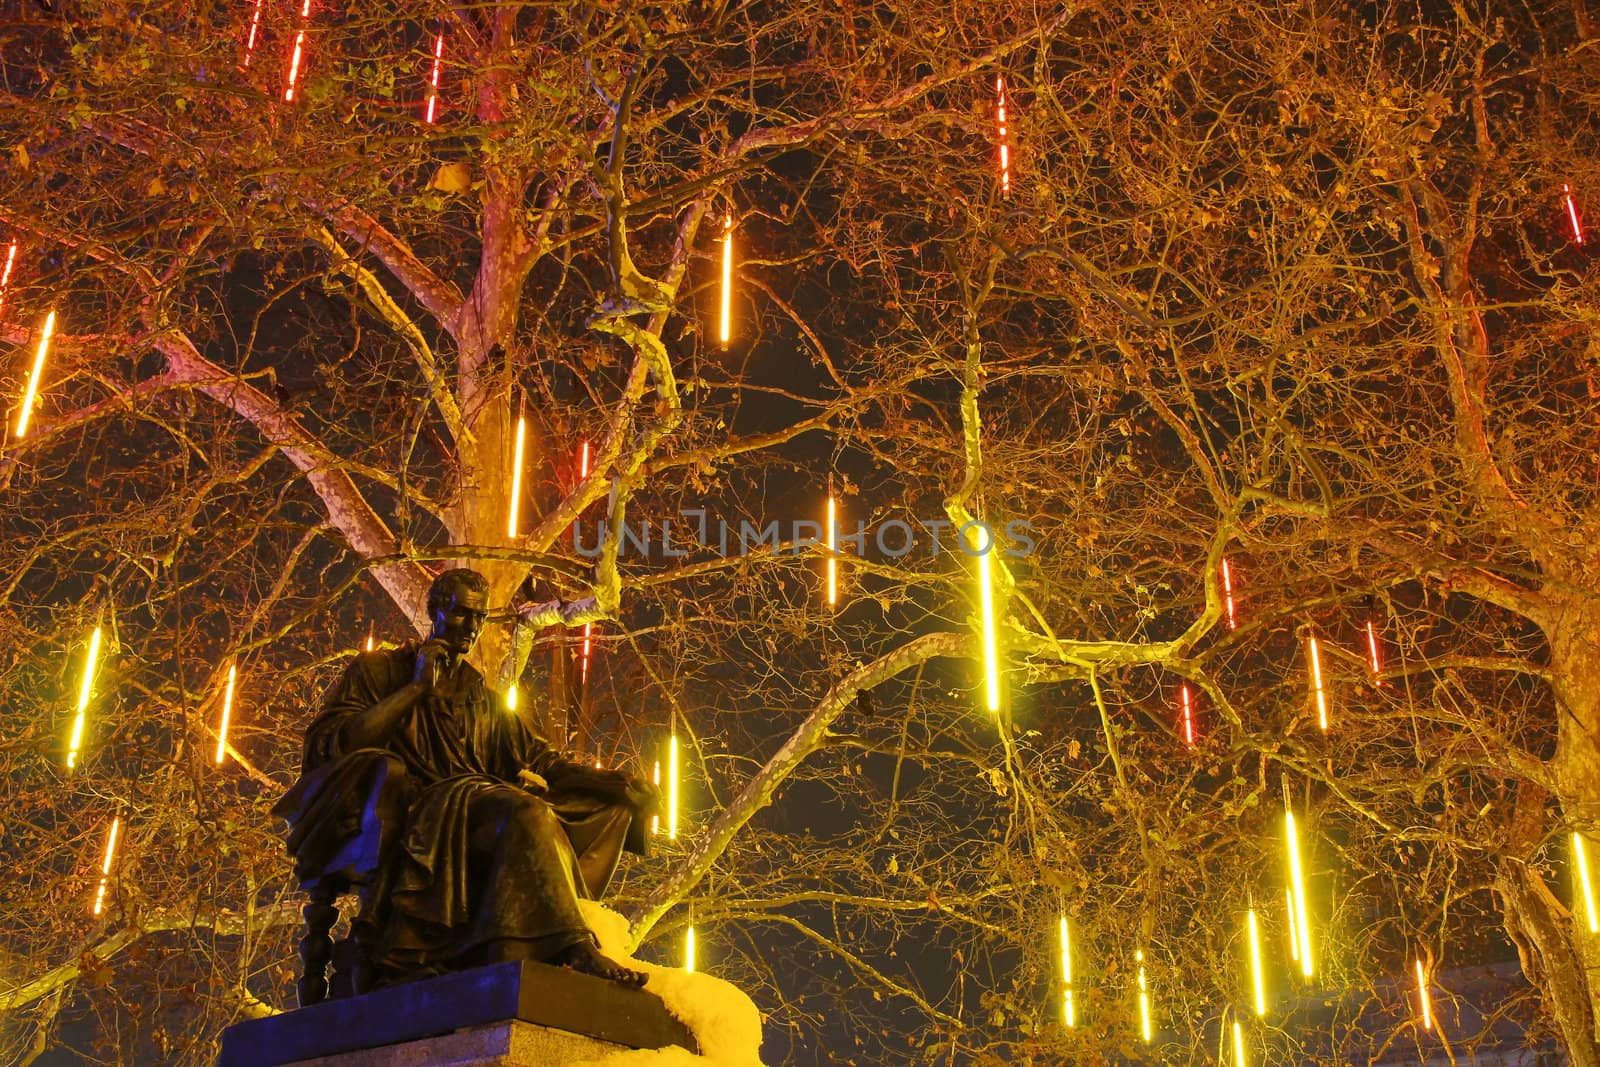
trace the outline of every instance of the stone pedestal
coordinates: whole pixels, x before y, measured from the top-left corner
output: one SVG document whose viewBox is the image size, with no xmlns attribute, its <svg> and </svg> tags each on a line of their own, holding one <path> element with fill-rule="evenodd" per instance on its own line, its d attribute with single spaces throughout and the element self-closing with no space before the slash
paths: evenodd
<svg viewBox="0 0 1600 1067">
<path fill-rule="evenodd" d="M 594 1059 L 619 1050 L 676 1046 L 698 1052 L 694 1038 L 650 992 L 536 963 L 506 963 L 388 988 L 358 997 L 331 1001 L 280 1015 L 239 1023 L 224 1031 L 217 1067 L 555 1067 Z"/>
</svg>

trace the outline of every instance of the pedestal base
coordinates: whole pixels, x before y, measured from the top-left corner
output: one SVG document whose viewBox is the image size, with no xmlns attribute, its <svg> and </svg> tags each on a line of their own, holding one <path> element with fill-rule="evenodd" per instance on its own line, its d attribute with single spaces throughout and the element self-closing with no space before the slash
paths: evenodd
<svg viewBox="0 0 1600 1067">
<path fill-rule="evenodd" d="M 699 1047 L 685 1026 L 669 1014 L 656 996 L 643 990 L 537 963 L 505 963 L 387 988 L 363 996 L 331 1001 L 271 1017 L 238 1023 L 224 1031 L 217 1067 L 414 1067 L 441 1065 L 505 1065 L 509 1067 L 557 1067 L 624 1049 L 654 1049 L 677 1045 L 696 1053 Z"/>
</svg>

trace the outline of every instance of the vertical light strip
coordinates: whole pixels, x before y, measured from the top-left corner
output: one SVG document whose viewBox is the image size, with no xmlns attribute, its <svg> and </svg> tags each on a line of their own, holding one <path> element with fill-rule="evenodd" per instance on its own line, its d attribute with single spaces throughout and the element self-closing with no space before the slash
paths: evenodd
<svg viewBox="0 0 1600 1067">
<path fill-rule="evenodd" d="M 690 973 L 696 972 L 696 934 L 694 926 L 690 925 L 686 931 L 684 956 L 685 954 L 685 970 Z"/>
<path fill-rule="evenodd" d="M 1153 1038 L 1153 1032 L 1149 996 L 1143 950 L 1136 950 L 1138 996 L 1141 1027 L 1141 1032 L 1144 1043 L 1149 1044 Z"/>
<path fill-rule="evenodd" d="M 517 711 L 520 697 L 518 686 L 514 683 L 507 687 L 505 694 L 505 700 L 506 710 L 513 713 Z"/>
<path fill-rule="evenodd" d="M 69 770 L 74 768 L 82 743 L 85 726 L 87 709 L 92 696 L 94 680 L 101 641 L 101 629 L 97 626 L 92 633 L 84 662 L 75 720 L 69 743 L 66 765 Z"/>
<path fill-rule="evenodd" d="M 105 896 L 114 859 L 120 824 L 120 816 L 115 816 L 109 830 L 105 855 L 102 866 L 102 872 L 97 888 L 92 910 L 93 915 L 98 916 L 102 913 Z"/>
<path fill-rule="evenodd" d="M 1180 684 L 1182 715 L 1182 726 L 1186 744 L 1192 748 L 1195 742 L 1195 736 L 1191 694 L 1187 684 Z"/>
<path fill-rule="evenodd" d="M 1258 922 L 1256 913 L 1252 907 L 1247 913 L 1247 931 L 1251 964 L 1252 982 L 1255 1013 L 1259 1018 L 1266 1014 L 1266 1001 L 1264 971 Z"/>
<path fill-rule="evenodd" d="M 1068 918 L 1063 913 L 1059 918 L 1059 944 L 1063 982 L 1063 1016 L 1065 1025 L 1070 1028 L 1076 1026 L 1071 953 L 1069 923 Z"/>
<path fill-rule="evenodd" d="M 722 260 L 722 281 L 720 299 L 720 344 L 725 347 L 729 344 L 731 337 L 731 301 L 733 258 L 733 221 L 731 213 L 724 218 Z"/>
<path fill-rule="evenodd" d="M 580 445 L 579 468 L 579 476 L 580 480 L 587 478 L 590 471 L 590 461 L 591 447 L 589 441 L 583 440 Z"/>
<path fill-rule="evenodd" d="M 5 298 L 8 290 L 18 246 L 17 240 L 13 239 L 10 243 L 4 265 L 0 270 L 0 311 L 3 311 Z"/>
<path fill-rule="evenodd" d="M 1225 602 L 1225 607 L 1228 629 L 1231 631 L 1236 629 L 1235 602 L 1234 598 L 1230 562 L 1225 556 L 1221 562 L 1221 573 Z"/>
<path fill-rule="evenodd" d="M 1010 154 L 1005 81 L 1003 75 L 996 75 L 996 108 L 997 132 L 1002 194 L 1010 194 Z"/>
<path fill-rule="evenodd" d="M 1424 1029 L 1433 1030 L 1433 1025 L 1430 996 L 1425 972 L 1422 961 L 1419 957 L 1415 962 L 1415 968 L 1420 1008 Z"/>
<path fill-rule="evenodd" d="M 285 102 L 293 102 L 302 63 L 304 42 L 306 31 L 306 24 L 310 14 L 311 0 L 303 0 L 300 16 L 300 24 L 292 50 L 291 61 L 286 84 L 284 98 Z"/>
<path fill-rule="evenodd" d="M 225 685 L 215 758 L 215 762 L 220 766 L 226 758 L 227 738 L 232 712 L 236 681 L 236 665 L 230 664 Z"/>
<path fill-rule="evenodd" d="M 668 787 L 667 791 L 668 813 L 668 840 L 676 840 L 678 832 L 678 819 L 680 795 L 679 742 L 674 729 L 669 739 L 668 760 Z"/>
<path fill-rule="evenodd" d="M 1292 888 L 1285 888 L 1285 897 L 1287 924 L 1291 950 L 1291 960 L 1296 962 L 1300 961 L 1300 946 L 1297 923 L 1295 917 L 1295 900 Z"/>
<path fill-rule="evenodd" d="M 1298 935 L 1298 958 L 1302 975 L 1308 978 L 1312 976 L 1314 971 L 1310 937 L 1303 867 L 1296 824 L 1292 811 L 1285 810 L 1286 836 L 1293 900 L 1294 925 Z"/>
<path fill-rule="evenodd" d="M 20 439 L 25 437 L 37 394 L 56 322 L 56 312 L 53 310 L 48 313 L 42 328 L 34 363 L 22 398 L 20 411 L 18 416 L 16 436 Z"/>
<path fill-rule="evenodd" d="M 997 645 L 997 625 L 991 566 L 991 557 L 995 542 L 994 535 L 979 523 L 972 523 L 970 529 L 983 528 L 988 539 L 977 556 L 983 641 L 986 700 L 987 710 L 998 715 L 1001 708 L 1001 694 L 999 678 L 999 657 Z M 973 548 L 980 548 L 974 535 Z"/>
<path fill-rule="evenodd" d="M 1319 645 L 1315 634 L 1308 637 L 1308 654 L 1313 692 L 1318 713 L 1319 728 L 1323 731 L 1327 731 L 1329 727 L 1328 707 L 1324 688 L 1320 657 Z"/>
<path fill-rule="evenodd" d="M 1234 1051 L 1234 1067 L 1248 1067 L 1241 1024 L 1236 1018 L 1232 1023 L 1232 1027 Z"/>
<path fill-rule="evenodd" d="M 442 28 L 437 34 L 433 52 L 433 57 L 429 91 L 424 119 L 425 123 L 432 124 L 435 120 L 438 89 L 444 40 Z"/>
<path fill-rule="evenodd" d="M 508 504 L 508 537 L 514 540 L 518 537 L 519 531 L 520 506 L 522 494 L 522 471 L 524 463 L 526 427 L 525 417 L 519 413 L 514 434 L 514 451 L 511 476 L 510 498 Z"/>
<path fill-rule="evenodd" d="M 837 544 L 837 511 L 835 498 L 830 490 L 827 502 L 827 523 L 826 540 L 828 556 L 827 561 L 827 602 L 830 607 L 837 606 L 837 566 L 836 562 Z"/>
<path fill-rule="evenodd" d="M 653 775 L 652 778 L 653 784 L 659 788 L 661 781 L 661 762 L 658 758 L 654 763 Z M 650 832 L 651 836 L 655 836 L 659 834 L 660 830 L 660 816 L 659 811 L 652 815 Z"/>
<path fill-rule="evenodd" d="M 1572 847 L 1574 862 L 1578 875 L 1579 886 L 1584 903 L 1589 933 L 1600 933 L 1600 915 L 1597 910 L 1586 854 L 1585 842 L 1581 833 L 1575 831 L 1572 835 Z"/>
<path fill-rule="evenodd" d="M 247 38 L 244 65 L 249 68 L 252 61 L 257 40 L 264 0 L 253 0 L 253 9 Z"/>
<path fill-rule="evenodd" d="M 1569 184 L 1563 183 L 1563 189 L 1566 209 L 1572 229 L 1575 242 L 1579 244 L 1586 243 L 1581 223 Z"/>
<path fill-rule="evenodd" d="M 586 684 L 589 671 L 590 658 L 592 641 L 592 623 L 586 623 L 584 626 L 581 656 L 580 684 Z"/>
<path fill-rule="evenodd" d="M 1369 660 L 1375 687 L 1380 687 L 1384 684 L 1381 678 L 1381 658 L 1379 641 L 1374 620 L 1368 619 L 1365 624 L 1368 644 Z"/>
</svg>

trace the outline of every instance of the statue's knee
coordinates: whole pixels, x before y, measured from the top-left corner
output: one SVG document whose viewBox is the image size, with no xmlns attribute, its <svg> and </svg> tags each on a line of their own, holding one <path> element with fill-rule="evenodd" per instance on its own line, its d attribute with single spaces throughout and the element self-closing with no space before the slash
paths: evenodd
<svg viewBox="0 0 1600 1067">
<path fill-rule="evenodd" d="M 485 792 L 474 804 L 474 811 L 480 822 L 495 827 L 497 831 L 503 832 L 514 827 L 525 827 L 539 832 L 554 825 L 555 815 L 547 803 L 519 789 L 508 787 L 498 787 Z"/>
</svg>

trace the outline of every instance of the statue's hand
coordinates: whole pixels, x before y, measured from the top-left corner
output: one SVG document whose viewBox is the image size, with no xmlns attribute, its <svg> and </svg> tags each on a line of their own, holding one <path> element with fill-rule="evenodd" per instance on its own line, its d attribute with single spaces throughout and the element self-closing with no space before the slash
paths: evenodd
<svg viewBox="0 0 1600 1067">
<path fill-rule="evenodd" d="M 519 782 L 531 793 L 537 796 L 543 796 L 549 792 L 548 782 L 541 775 L 526 769 L 521 769 L 518 774 Z"/>
<path fill-rule="evenodd" d="M 661 793 L 660 788 L 647 779 L 629 775 L 626 780 L 624 800 L 640 815 L 656 814 L 661 804 Z"/>
</svg>

